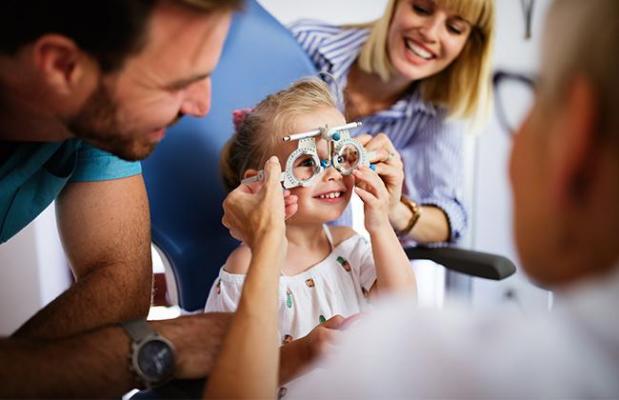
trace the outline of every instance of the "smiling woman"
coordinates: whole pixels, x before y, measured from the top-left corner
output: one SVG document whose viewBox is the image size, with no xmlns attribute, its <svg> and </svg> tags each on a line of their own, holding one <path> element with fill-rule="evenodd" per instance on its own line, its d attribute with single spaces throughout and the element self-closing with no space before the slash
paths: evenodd
<svg viewBox="0 0 619 400">
<path fill-rule="evenodd" d="M 479 119 L 485 115 L 490 99 L 490 66 L 494 29 L 494 0 L 389 0 L 382 17 L 374 22 L 349 26 L 335 26 L 315 21 L 298 21 L 290 29 L 319 70 L 332 76 L 331 89 L 336 92 L 343 88 L 339 107 L 348 120 L 360 120 L 364 126 L 353 134 L 369 133 L 359 138 L 377 155 L 371 161 L 377 164 L 377 170 L 389 188 L 391 196 L 390 222 L 403 238 L 422 243 L 458 241 L 467 225 L 467 214 L 461 197 L 463 124 L 455 119 Z M 405 196 L 390 183 L 394 167 L 403 161 L 405 169 Z"/>
</svg>

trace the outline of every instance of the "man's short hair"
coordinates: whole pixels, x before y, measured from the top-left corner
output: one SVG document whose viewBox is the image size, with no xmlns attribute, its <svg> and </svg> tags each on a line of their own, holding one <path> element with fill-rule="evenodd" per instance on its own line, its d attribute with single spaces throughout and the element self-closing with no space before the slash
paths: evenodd
<svg viewBox="0 0 619 400">
<path fill-rule="evenodd" d="M 141 50 L 146 41 L 146 35 L 149 18 L 155 6 L 160 0 L 105 0 L 95 1 L 73 0 L 1 0 L 0 5 L 0 54 L 9 55 L 15 54 L 19 49 L 46 34 L 53 33 L 62 35 L 72 39 L 83 50 L 97 59 L 103 71 L 108 72 L 120 68 L 128 56 Z M 209 12 L 221 9 L 239 9 L 244 0 L 165 0 L 170 2 L 189 7 L 202 12 Z"/>
</svg>

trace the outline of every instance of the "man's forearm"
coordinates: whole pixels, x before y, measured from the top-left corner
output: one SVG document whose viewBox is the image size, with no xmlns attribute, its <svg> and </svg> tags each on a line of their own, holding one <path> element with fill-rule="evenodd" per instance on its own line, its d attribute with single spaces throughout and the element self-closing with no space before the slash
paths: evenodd
<svg viewBox="0 0 619 400">
<path fill-rule="evenodd" d="M 27 338 L 0 339 L 0 398 L 27 397 L 78 397 L 82 398 L 103 397 L 118 397 L 136 386 L 135 378 L 129 367 L 130 339 L 121 327 L 110 326 L 68 338 L 47 340 Z M 162 335 L 171 341 L 176 350 L 175 378 L 186 379 L 200 378 L 209 374 L 221 345 L 221 340 L 227 330 L 231 315 L 223 313 L 211 313 L 176 318 L 176 319 L 151 322 L 151 326 Z"/>
<path fill-rule="evenodd" d="M 205 398 L 271 398 L 275 396 L 278 379 L 277 375 L 279 359 L 277 333 L 277 318 L 279 273 L 283 259 L 283 255 L 280 236 L 275 235 L 270 239 L 266 239 L 253 250 L 252 259 L 244 285 L 239 305 L 231 323 L 229 332 L 224 340 L 221 354 L 216 363 L 213 373 L 209 378 L 205 392 Z M 240 386 L 237 382 L 244 382 Z"/>
<path fill-rule="evenodd" d="M 121 265 L 114 265 L 99 268 L 77 282 L 64 293 L 36 314 L 14 333 L 12 337 L 44 338 L 48 339 L 66 337 L 102 326 L 139 318 L 143 318 L 147 316 L 150 304 L 152 281 L 151 268 L 147 266 L 140 267 Z M 137 269 L 136 276 L 130 283 L 126 281 L 127 268 Z"/>
<path fill-rule="evenodd" d="M 127 358 L 129 353 L 130 341 L 120 328 L 110 327 L 98 331 L 70 338 L 54 340 L 26 339 L 18 338 L 0 339 L 0 383 L 0 397 L 118 397 L 135 386 L 132 375 L 129 370 Z"/>
<path fill-rule="evenodd" d="M 307 337 L 303 337 L 303 338 L 295 340 L 280 347 L 280 357 L 279 380 L 279 384 L 283 385 L 303 374 L 308 368 L 311 361 L 311 357 L 308 353 Z"/>
</svg>

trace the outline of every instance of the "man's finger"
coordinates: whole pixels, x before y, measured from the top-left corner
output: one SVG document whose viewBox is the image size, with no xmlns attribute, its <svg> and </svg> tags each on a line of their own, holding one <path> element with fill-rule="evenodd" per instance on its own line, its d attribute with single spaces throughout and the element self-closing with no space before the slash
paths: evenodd
<svg viewBox="0 0 619 400">
<path fill-rule="evenodd" d="M 361 313 L 357 313 L 344 319 L 345 320 L 341 323 L 341 327 L 340 329 L 344 330 L 355 324 L 357 322 L 365 315 Z"/>
<path fill-rule="evenodd" d="M 296 203 L 293 204 L 285 206 L 285 218 L 286 220 L 293 216 L 298 210 L 298 204 Z"/>
<path fill-rule="evenodd" d="M 339 329 L 342 324 L 345 320 L 345 318 L 339 314 L 332 317 L 328 320 L 324 322 L 321 326 L 330 329 Z"/>
<path fill-rule="evenodd" d="M 276 187 L 279 186 L 281 190 L 280 176 L 281 178 L 281 167 L 278 158 L 275 156 L 270 157 L 265 164 L 264 173 L 265 171 L 265 186 L 270 189 L 278 188 Z"/>
</svg>

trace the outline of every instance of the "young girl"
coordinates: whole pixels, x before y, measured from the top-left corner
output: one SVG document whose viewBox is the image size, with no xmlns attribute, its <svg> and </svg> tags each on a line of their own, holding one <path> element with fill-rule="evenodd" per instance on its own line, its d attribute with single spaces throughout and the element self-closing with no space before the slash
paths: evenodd
<svg viewBox="0 0 619 400">
<path fill-rule="evenodd" d="M 317 177 L 311 186 L 291 188 L 291 196 L 296 196 L 298 211 L 286 223 L 287 253 L 279 284 L 279 339 L 285 344 L 308 335 L 316 326 L 336 315 L 347 317 L 363 311 L 368 306 L 368 298 L 376 292 L 389 293 L 414 290 L 415 284 L 414 276 L 408 260 L 389 221 L 389 194 L 381 178 L 368 167 L 361 167 L 345 177 L 334 166 L 327 166 Z M 303 132 L 326 126 L 336 127 L 347 123 L 337 108 L 327 86 L 319 79 L 305 79 L 265 99 L 252 110 L 236 118 L 236 132 L 224 149 L 221 162 L 225 186 L 229 190 L 236 188 L 243 179 L 256 175 L 268 156 L 275 154 L 284 167 L 289 156 L 297 147 L 297 141 L 283 142 L 283 137 L 294 133 Z M 252 256 L 249 248 L 242 244 L 228 258 L 210 292 L 206 305 L 206 311 L 235 311 L 240 298 L 246 273 Z M 364 203 L 366 229 L 370 233 L 371 245 L 349 227 L 327 227 L 326 223 L 339 218 L 349 202 L 354 189 Z M 317 167 L 311 158 L 301 158 L 294 164 L 293 173 L 299 175 Z M 327 140 L 316 138 L 316 146 L 320 160 L 329 159 Z M 400 186 L 404 177 L 400 166 Z"/>
</svg>

